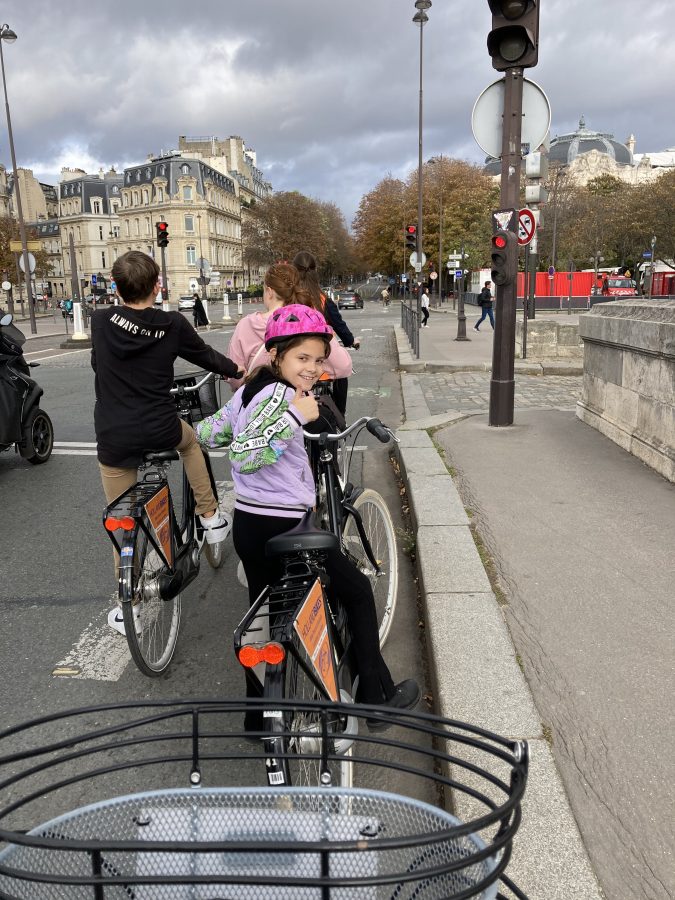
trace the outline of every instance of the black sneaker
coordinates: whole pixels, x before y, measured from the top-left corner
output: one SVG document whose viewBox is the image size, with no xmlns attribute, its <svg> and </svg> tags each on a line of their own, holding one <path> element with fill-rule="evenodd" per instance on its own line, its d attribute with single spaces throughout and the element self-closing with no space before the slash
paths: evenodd
<svg viewBox="0 0 675 900">
<path fill-rule="evenodd" d="M 416 707 L 421 697 L 421 693 L 418 683 L 413 679 L 406 679 L 395 686 L 395 694 L 381 705 L 394 711 L 397 710 L 410 710 Z M 383 731 L 389 728 L 394 723 L 384 718 L 374 719 L 367 719 L 366 724 L 370 731 Z"/>
</svg>

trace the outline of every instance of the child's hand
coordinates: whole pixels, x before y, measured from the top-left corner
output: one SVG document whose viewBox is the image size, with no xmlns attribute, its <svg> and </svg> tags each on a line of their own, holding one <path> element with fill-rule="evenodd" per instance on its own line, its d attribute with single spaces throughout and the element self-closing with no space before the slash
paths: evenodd
<svg viewBox="0 0 675 900">
<path fill-rule="evenodd" d="M 303 417 L 308 421 L 315 421 L 319 416 L 319 409 L 317 401 L 313 394 L 306 394 L 299 389 L 296 389 L 296 394 L 293 400 L 293 404 Z"/>
</svg>

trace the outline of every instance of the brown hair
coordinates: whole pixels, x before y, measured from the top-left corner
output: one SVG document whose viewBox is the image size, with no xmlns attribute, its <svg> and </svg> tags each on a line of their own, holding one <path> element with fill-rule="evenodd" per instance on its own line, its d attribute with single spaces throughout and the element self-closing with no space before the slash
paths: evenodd
<svg viewBox="0 0 675 900">
<path fill-rule="evenodd" d="M 149 256 L 142 252 L 133 250 L 125 253 L 116 259 L 111 270 L 112 279 L 116 282 L 117 291 L 125 303 L 137 303 L 146 299 L 151 295 L 158 281 L 160 270 L 156 262 Z"/>
<path fill-rule="evenodd" d="M 286 262 L 274 264 L 268 269 L 264 279 L 264 284 L 272 289 L 280 299 L 284 305 L 296 303 L 314 307 L 310 293 L 301 285 L 300 274 L 295 266 Z"/>
<path fill-rule="evenodd" d="M 308 251 L 299 251 L 293 259 L 293 265 L 297 268 L 300 278 L 300 285 L 310 294 L 314 308 L 322 312 L 324 307 L 317 269 L 317 265 L 316 258 Z"/>
</svg>

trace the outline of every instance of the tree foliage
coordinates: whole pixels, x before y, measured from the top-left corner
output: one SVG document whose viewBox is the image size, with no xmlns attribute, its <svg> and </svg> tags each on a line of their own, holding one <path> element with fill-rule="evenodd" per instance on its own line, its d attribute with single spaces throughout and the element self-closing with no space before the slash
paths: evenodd
<svg viewBox="0 0 675 900">
<path fill-rule="evenodd" d="M 479 168 L 462 161 L 438 156 L 423 165 L 423 250 L 429 262 L 438 265 L 439 237 L 442 237 L 443 266 L 449 253 L 464 247 L 469 265 L 480 268 L 490 256 L 491 210 L 497 205 L 498 188 Z M 408 270 L 408 252 L 405 247 L 405 225 L 418 223 L 418 177 L 416 169 L 405 181 L 394 178 L 389 174 L 362 198 L 353 225 L 359 251 L 369 269 L 392 274 Z"/>
<path fill-rule="evenodd" d="M 329 277 L 353 271 L 356 263 L 352 240 L 347 230 L 342 214 L 334 204 L 311 199 L 296 191 L 276 193 L 265 199 L 259 201 L 250 209 L 242 227 L 245 261 L 259 265 L 267 265 L 279 260 L 291 260 L 299 250 L 309 250 L 319 262 L 321 276 Z"/>
<path fill-rule="evenodd" d="M 11 217 L 0 217 L 0 271 L 3 281 L 6 277 L 13 285 L 17 283 L 16 267 L 17 263 L 17 254 L 10 250 L 10 241 L 21 239 L 18 222 Z M 36 263 L 35 276 L 39 281 L 51 275 L 52 266 L 47 252 L 41 249 L 33 253 Z M 27 240 L 35 240 L 37 235 L 33 232 L 27 231 Z"/>
</svg>

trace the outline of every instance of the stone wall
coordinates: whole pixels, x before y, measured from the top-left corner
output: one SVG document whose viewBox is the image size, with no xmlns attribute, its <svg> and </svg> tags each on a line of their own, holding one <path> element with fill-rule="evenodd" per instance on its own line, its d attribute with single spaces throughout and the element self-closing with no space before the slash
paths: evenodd
<svg viewBox="0 0 675 900">
<path fill-rule="evenodd" d="M 574 358 L 580 359 L 583 351 L 583 344 L 579 336 L 578 322 L 570 323 L 535 318 L 527 322 L 527 358 L 561 358 L 565 359 Z M 522 339 L 523 325 L 522 318 L 517 318 L 516 323 L 516 339 L 515 356 L 522 359 Z"/>
<path fill-rule="evenodd" d="M 579 333 L 584 342 L 584 370 L 582 394 L 577 406 L 577 416 L 600 431 L 671 481 L 675 483 L 675 301 L 638 301 L 631 299 L 596 306 L 587 314 L 580 317 Z"/>
</svg>

